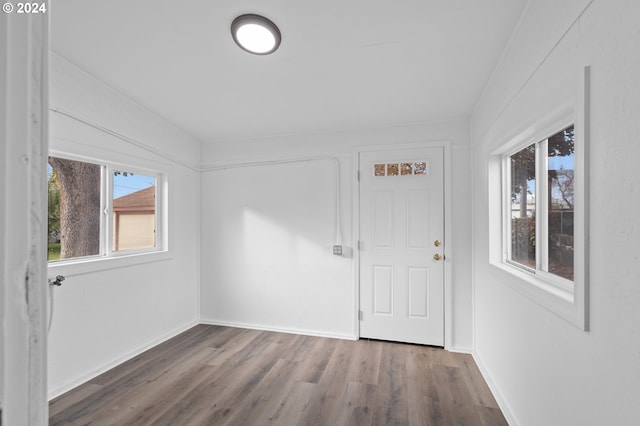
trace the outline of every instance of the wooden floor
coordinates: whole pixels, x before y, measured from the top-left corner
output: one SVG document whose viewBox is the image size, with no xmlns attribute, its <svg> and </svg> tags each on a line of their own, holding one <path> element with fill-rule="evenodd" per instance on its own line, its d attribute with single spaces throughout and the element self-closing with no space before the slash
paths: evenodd
<svg viewBox="0 0 640 426">
<path fill-rule="evenodd" d="M 56 425 L 397 425 L 503 425 L 507 424 L 471 357 L 431 347 L 366 340 L 350 341 L 203 325 L 199 325 L 76 388 L 52 401 L 50 405 L 50 424 Z"/>
</svg>

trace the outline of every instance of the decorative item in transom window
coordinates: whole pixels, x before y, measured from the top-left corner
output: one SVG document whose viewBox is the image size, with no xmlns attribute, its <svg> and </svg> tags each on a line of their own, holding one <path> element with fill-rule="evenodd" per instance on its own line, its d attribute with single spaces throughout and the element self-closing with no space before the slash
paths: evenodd
<svg viewBox="0 0 640 426">
<path fill-rule="evenodd" d="M 395 176 L 399 175 L 399 165 L 396 163 L 392 164 L 387 164 L 387 176 Z"/>
</svg>

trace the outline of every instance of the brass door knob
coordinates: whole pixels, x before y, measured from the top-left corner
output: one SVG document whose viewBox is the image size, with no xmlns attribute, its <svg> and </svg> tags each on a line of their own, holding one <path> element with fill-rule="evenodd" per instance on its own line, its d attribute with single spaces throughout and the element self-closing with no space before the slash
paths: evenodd
<svg viewBox="0 0 640 426">
<path fill-rule="evenodd" d="M 435 240 L 434 242 L 434 246 L 437 247 L 438 247 L 442 244 L 440 240 Z"/>
<path fill-rule="evenodd" d="M 440 254 L 436 253 L 433 258 L 434 260 L 438 261 L 442 259 L 442 256 Z"/>
</svg>

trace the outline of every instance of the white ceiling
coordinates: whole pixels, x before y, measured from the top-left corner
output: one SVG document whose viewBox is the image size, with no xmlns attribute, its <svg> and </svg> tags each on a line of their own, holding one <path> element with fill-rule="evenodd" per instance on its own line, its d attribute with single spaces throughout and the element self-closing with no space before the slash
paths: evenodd
<svg viewBox="0 0 640 426">
<path fill-rule="evenodd" d="M 52 5 L 51 38 L 54 51 L 143 106 L 182 128 L 205 143 L 290 133 L 341 130 L 470 117 L 528 0 L 334 0 L 312 1 L 276 0 L 145 0 L 57 0 Z M 259 13 L 274 21 L 280 28 L 283 40 L 279 50 L 270 56 L 251 55 L 238 48 L 232 40 L 229 27 L 232 20 L 242 13 Z"/>
</svg>

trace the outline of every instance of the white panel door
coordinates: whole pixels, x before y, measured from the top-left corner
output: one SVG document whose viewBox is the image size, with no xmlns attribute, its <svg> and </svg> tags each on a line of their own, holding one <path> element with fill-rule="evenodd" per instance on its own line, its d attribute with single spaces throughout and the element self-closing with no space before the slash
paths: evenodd
<svg viewBox="0 0 640 426">
<path fill-rule="evenodd" d="M 442 148 L 366 152 L 360 153 L 359 161 L 360 181 L 360 337 L 444 346 L 444 263 L 443 256 L 444 240 L 444 169 Z"/>
</svg>

